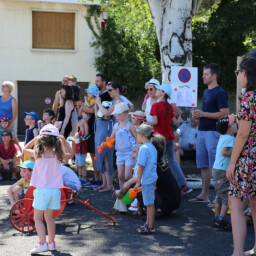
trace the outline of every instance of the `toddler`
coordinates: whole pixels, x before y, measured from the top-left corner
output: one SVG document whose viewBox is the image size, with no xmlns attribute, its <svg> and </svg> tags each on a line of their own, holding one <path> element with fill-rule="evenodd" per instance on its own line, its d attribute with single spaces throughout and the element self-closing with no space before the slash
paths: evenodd
<svg viewBox="0 0 256 256">
<path fill-rule="evenodd" d="M 25 161 L 21 164 L 16 167 L 20 167 L 20 173 L 21 179 L 14 184 L 9 187 L 7 191 L 8 196 L 10 200 L 12 206 L 18 201 L 24 197 L 30 185 L 30 181 L 32 173 L 32 171 L 34 167 L 34 162 L 29 160 Z"/>
<path fill-rule="evenodd" d="M 132 146 L 136 144 L 136 140 L 135 139 L 136 135 L 134 126 L 128 119 L 128 114 L 129 108 L 127 104 L 123 102 L 120 102 L 115 105 L 114 110 L 112 114 L 115 115 L 117 122 L 114 126 L 113 131 L 110 138 L 115 138 L 116 160 L 117 167 L 118 171 L 119 183 L 121 189 L 125 181 L 130 179 L 132 176 L 132 169 L 136 162 L 136 160 L 132 157 L 133 153 Z"/>
<path fill-rule="evenodd" d="M 31 250 L 31 254 L 51 250 L 56 250 L 56 246 L 54 241 L 55 235 L 55 224 L 53 216 L 54 210 L 60 209 L 61 193 L 61 188 L 63 188 L 63 179 L 61 169 L 61 161 L 70 159 L 74 156 L 73 151 L 68 142 L 66 142 L 64 137 L 59 135 L 59 132 L 57 128 L 51 124 L 48 124 L 41 129 L 40 134 L 28 143 L 24 148 L 24 153 L 31 157 L 35 157 L 35 163 L 31 179 L 30 185 L 35 187 L 33 204 L 34 210 L 34 219 L 39 240 L 39 243 Z M 46 241 L 46 232 L 43 220 L 44 218 L 46 220 L 48 233 L 48 244 Z M 64 146 L 66 153 L 64 151 L 62 143 Z M 35 148 L 31 149 L 34 145 L 35 143 Z"/>
<path fill-rule="evenodd" d="M 82 135 L 81 139 L 84 140 L 88 140 L 90 137 L 89 131 L 89 127 L 88 122 L 92 115 L 91 113 L 87 113 L 84 111 L 83 110 L 83 105 L 80 109 L 82 119 L 80 122 L 80 127 L 82 131 Z M 89 86 L 89 88 L 84 90 L 87 94 L 88 95 L 84 97 L 85 101 L 84 103 L 84 107 L 93 108 L 94 108 L 95 101 L 95 97 L 96 97 L 99 91 L 97 87 L 95 86 Z"/>
<path fill-rule="evenodd" d="M 155 187 L 158 176 L 157 175 L 157 152 L 154 146 L 152 145 L 151 140 L 154 132 L 150 125 L 142 124 L 137 129 L 137 139 L 138 143 L 143 144 L 139 150 L 137 163 L 139 167 L 138 168 L 138 175 L 136 184 L 133 190 L 137 191 L 141 183 L 142 189 L 142 193 L 144 205 L 146 206 L 147 215 L 146 218 L 146 223 L 142 226 L 137 229 L 138 233 L 143 234 L 151 234 L 156 232 L 154 225 L 155 219 L 155 207 L 154 203 L 155 197 Z"/>
<path fill-rule="evenodd" d="M 136 128 L 140 125 L 145 121 L 146 117 L 145 113 L 142 111 L 134 111 L 136 112 L 132 112 L 131 115 L 131 121 Z"/>
<path fill-rule="evenodd" d="M 235 139 L 234 135 L 237 133 L 237 123 L 234 122 L 235 118 L 234 114 L 229 116 L 220 118 L 217 122 L 216 127 L 217 131 L 221 134 L 218 142 L 216 151 L 216 155 L 213 167 L 213 177 L 215 184 L 216 197 L 215 200 L 215 218 L 212 224 L 213 227 L 218 228 L 225 231 L 231 231 L 231 224 L 223 218 L 226 216 L 228 209 L 228 198 L 229 182 L 226 176 L 226 171 L 229 164 Z"/>
</svg>

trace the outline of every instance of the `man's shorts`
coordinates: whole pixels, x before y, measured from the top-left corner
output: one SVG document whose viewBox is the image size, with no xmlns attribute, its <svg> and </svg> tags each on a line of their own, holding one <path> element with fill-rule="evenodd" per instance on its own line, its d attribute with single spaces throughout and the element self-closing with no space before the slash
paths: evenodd
<svg viewBox="0 0 256 256">
<path fill-rule="evenodd" d="M 140 185 L 142 186 L 142 190 L 143 202 L 145 206 L 154 205 L 155 195 L 155 182 L 154 184 L 150 184 Z"/>
<path fill-rule="evenodd" d="M 38 188 L 33 191 L 34 198 L 33 205 L 33 207 L 36 209 L 44 211 L 48 209 L 50 209 L 55 210 L 60 209 L 61 205 L 60 203 L 61 199 L 61 191 L 62 190 L 58 189 Z"/>
<path fill-rule="evenodd" d="M 220 135 L 217 131 L 198 131 L 197 135 L 196 148 L 196 156 L 197 168 L 205 168 L 209 167 L 212 170 L 215 159 L 217 145 Z"/>
<path fill-rule="evenodd" d="M 129 152 L 116 152 L 116 165 L 119 165 L 132 166 L 136 164 L 136 159 L 133 159 L 132 156 L 133 152 L 127 151 Z"/>
<path fill-rule="evenodd" d="M 75 165 L 83 167 L 84 166 L 86 166 L 86 160 L 87 154 L 76 154 L 75 161 Z"/>
<path fill-rule="evenodd" d="M 228 193 L 230 184 L 226 176 L 226 171 L 224 170 L 213 169 L 213 177 L 215 184 L 215 189 L 216 193 L 215 202 L 220 205 L 228 206 Z"/>
</svg>

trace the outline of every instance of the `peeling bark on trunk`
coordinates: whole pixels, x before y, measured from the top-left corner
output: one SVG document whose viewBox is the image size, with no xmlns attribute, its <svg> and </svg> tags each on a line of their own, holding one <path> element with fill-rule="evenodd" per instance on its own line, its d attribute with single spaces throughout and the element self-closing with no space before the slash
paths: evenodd
<svg viewBox="0 0 256 256">
<path fill-rule="evenodd" d="M 203 0 L 147 0 L 155 26 L 160 48 L 161 61 L 162 69 L 162 83 L 170 83 L 171 71 L 171 66 L 192 66 L 192 17 L 198 10 Z"/>
</svg>

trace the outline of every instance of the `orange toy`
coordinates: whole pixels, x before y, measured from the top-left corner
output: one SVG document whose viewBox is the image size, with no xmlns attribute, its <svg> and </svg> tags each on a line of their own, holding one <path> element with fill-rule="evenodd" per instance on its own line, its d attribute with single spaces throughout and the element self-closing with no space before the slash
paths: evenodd
<svg viewBox="0 0 256 256">
<path fill-rule="evenodd" d="M 96 160 L 99 154 L 101 154 L 104 148 L 109 147 L 107 148 L 112 148 L 113 146 L 114 141 L 115 143 L 115 138 L 113 138 L 107 137 L 106 140 L 107 141 L 101 144 L 103 145 L 97 146 L 98 152 L 97 156 L 94 157 L 94 160 Z"/>
</svg>

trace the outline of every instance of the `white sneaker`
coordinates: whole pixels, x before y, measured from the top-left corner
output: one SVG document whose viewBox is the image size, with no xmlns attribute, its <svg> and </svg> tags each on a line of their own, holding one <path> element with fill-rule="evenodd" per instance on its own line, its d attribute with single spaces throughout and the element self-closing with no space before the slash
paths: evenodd
<svg viewBox="0 0 256 256">
<path fill-rule="evenodd" d="M 69 141 L 74 141 L 76 143 L 74 144 L 79 144 L 80 142 L 79 138 L 69 137 Z"/>
<path fill-rule="evenodd" d="M 48 248 L 48 244 L 46 242 L 42 245 L 41 243 L 36 244 L 34 248 L 31 250 L 30 251 L 31 254 L 34 254 L 50 250 Z"/>
<path fill-rule="evenodd" d="M 52 243 L 47 243 L 48 245 L 48 249 L 51 251 L 56 250 L 56 245 L 54 240 Z"/>
</svg>

